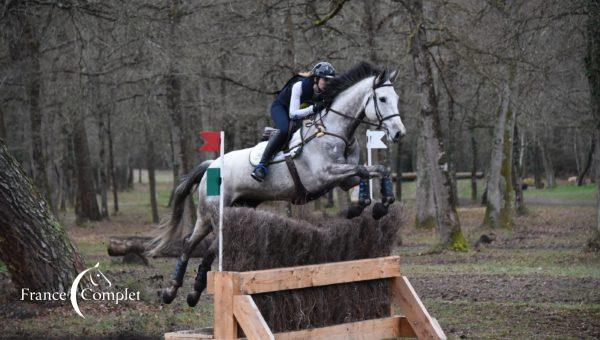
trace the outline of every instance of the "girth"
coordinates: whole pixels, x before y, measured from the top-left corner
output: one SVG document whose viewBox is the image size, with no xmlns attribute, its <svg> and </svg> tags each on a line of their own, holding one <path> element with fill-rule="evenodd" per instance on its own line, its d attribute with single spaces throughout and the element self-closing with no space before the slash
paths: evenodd
<svg viewBox="0 0 600 340">
<path fill-rule="evenodd" d="M 294 160 L 291 156 L 286 156 L 285 161 L 291 176 L 293 180 L 296 191 L 295 195 L 291 202 L 296 205 L 302 205 L 307 203 L 320 197 L 326 193 L 331 190 L 331 188 L 327 188 L 323 190 L 316 193 L 312 193 L 307 190 L 303 184 L 298 173 Z"/>
</svg>

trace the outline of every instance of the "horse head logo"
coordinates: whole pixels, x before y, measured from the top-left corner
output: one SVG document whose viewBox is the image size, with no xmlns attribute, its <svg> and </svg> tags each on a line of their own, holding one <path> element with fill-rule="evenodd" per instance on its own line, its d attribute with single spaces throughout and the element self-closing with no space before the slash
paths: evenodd
<svg viewBox="0 0 600 340">
<path fill-rule="evenodd" d="M 92 285 L 96 287 L 101 285 L 95 281 L 93 277 L 94 276 L 99 279 L 102 278 L 107 282 L 109 288 L 113 285 L 108 279 L 99 269 L 99 262 L 94 266 L 86 269 L 78 274 L 78 275 L 73 282 L 72 286 L 70 290 L 70 299 L 73 307 L 77 314 L 83 318 L 85 318 L 81 312 L 78 306 L 77 299 L 77 291 L 79 283 L 86 273 L 90 272 L 89 274 L 89 279 Z M 92 275 L 91 271 L 94 269 L 97 269 L 98 274 Z"/>
</svg>

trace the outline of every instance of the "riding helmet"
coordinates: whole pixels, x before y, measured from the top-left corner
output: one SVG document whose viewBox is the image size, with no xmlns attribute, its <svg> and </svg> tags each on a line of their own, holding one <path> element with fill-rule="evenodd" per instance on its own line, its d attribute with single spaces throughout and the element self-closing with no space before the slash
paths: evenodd
<svg viewBox="0 0 600 340">
<path fill-rule="evenodd" d="M 335 76 L 335 70 L 331 64 L 327 62 L 319 62 L 313 67 L 312 72 L 314 76 L 321 78 L 334 78 Z"/>
</svg>

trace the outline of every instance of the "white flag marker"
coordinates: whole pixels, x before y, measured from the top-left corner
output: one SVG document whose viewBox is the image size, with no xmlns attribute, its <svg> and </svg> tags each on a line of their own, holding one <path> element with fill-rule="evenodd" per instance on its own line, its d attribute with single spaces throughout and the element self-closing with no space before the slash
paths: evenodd
<svg viewBox="0 0 600 340">
<path fill-rule="evenodd" d="M 371 153 L 372 149 L 386 149 L 387 147 L 385 143 L 381 140 L 385 135 L 385 131 L 371 130 L 366 130 L 367 144 L 367 165 L 370 166 L 372 165 L 372 155 Z M 373 180 L 369 178 L 369 189 L 370 199 L 373 200 Z"/>
</svg>

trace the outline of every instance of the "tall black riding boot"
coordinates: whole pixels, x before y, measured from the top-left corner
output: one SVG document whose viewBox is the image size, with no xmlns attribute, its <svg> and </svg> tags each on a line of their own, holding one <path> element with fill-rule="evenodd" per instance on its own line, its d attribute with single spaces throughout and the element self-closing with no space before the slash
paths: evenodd
<svg viewBox="0 0 600 340">
<path fill-rule="evenodd" d="M 260 162 L 255 168 L 251 175 L 254 179 L 260 182 L 264 181 L 268 173 L 268 165 L 275 155 L 283 146 L 283 145 L 287 140 L 287 133 L 277 130 L 272 133 L 270 137 L 267 145 L 264 151 Z"/>
</svg>

